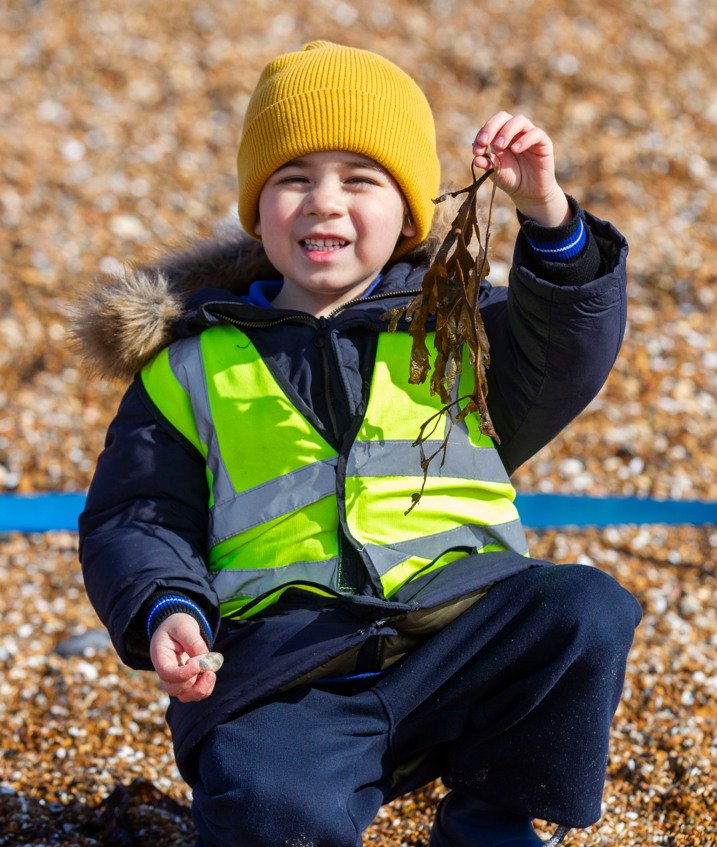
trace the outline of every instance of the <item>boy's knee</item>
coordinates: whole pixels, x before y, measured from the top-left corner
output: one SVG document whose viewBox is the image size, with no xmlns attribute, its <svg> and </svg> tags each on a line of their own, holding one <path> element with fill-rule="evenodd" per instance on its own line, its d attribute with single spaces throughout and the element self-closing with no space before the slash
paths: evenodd
<svg viewBox="0 0 717 847">
<path fill-rule="evenodd" d="M 568 629 L 574 637 L 582 642 L 586 650 L 595 651 L 602 655 L 613 650 L 621 652 L 629 648 L 633 638 L 635 627 L 640 623 L 641 609 L 634 596 L 608 574 L 596 568 L 582 565 L 563 565 L 553 569 L 554 585 L 551 594 L 555 614 L 560 618 L 562 626 Z"/>
</svg>

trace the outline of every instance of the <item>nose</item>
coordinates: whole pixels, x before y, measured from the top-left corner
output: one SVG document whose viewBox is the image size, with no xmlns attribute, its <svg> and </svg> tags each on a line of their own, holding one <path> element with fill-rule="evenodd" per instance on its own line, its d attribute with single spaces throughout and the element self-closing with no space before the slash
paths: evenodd
<svg viewBox="0 0 717 847">
<path fill-rule="evenodd" d="M 345 210 L 345 206 L 340 186 L 335 180 L 320 180 L 315 183 L 305 197 L 303 211 L 305 215 L 313 215 L 322 218 L 331 218 L 341 216 Z"/>
</svg>

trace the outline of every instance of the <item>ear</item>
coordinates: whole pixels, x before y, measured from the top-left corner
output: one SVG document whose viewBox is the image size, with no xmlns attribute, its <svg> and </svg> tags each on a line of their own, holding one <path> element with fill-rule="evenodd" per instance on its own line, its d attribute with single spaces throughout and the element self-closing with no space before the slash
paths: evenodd
<svg viewBox="0 0 717 847">
<path fill-rule="evenodd" d="M 259 219 L 257 219 L 257 220 L 254 227 L 254 234 L 259 237 L 261 237 L 261 224 Z"/>
<path fill-rule="evenodd" d="M 416 226 L 411 217 L 410 213 L 407 209 L 406 211 L 401 231 L 401 235 L 405 237 L 412 237 L 416 235 L 417 231 Z"/>
</svg>

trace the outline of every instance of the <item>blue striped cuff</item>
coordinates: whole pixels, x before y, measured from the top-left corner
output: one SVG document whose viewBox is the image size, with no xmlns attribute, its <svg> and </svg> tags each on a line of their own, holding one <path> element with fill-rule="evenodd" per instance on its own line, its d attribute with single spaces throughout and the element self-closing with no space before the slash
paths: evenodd
<svg viewBox="0 0 717 847">
<path fill-rule="evenodd" d="M 587 239 L 586 229 L 582 218 L 578 218 L 578 224 L 577 229 L 565 238 L 555 241 L 541 241 L 537 240 L 526 233 L 526 237 L 532 249 L 547 260 L 552 261 L 563 261 L 573 259 L 581 253 L 585 246 Z"/>
<path fill-rule="evenodd" d="M 212 629 L 201 608 L 195 603 L 187 598 L 180 595 L 169 595 L 161 598 L 153 604 L 148 614 L 146 624 L 148 640 L 150 640 L 153 633 L 153 624 L 158 616 L 169 607 L 180 607 L 171 609 L 174 612 L 181 612 L 183 606 L 194 615 L 201 622 L 211 639 L 212 633 Z"/>
</svg>

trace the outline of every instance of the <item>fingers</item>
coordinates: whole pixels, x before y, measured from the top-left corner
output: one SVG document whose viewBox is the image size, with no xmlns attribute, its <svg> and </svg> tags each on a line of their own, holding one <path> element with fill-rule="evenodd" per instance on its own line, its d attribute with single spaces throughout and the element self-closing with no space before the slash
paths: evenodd
<svg viewBox="0 0 717 847">
<path fill-rule="evenodd" d="M 162 682 L 174 686 L 184 686 L 201 673 L 198 660 L 189 657 L 186 662 L 182 663 L 180 659 L 174 653 L 172 657 L 167 656 L 155 664 L 155 668 Z"/>
<path fill-rule="evenodd" d="M 180 701 L 185 702 L 200 700 L 212 693 L 216 680 L 216 674 L 211 671 L 201 672 L 198 659 L 191 657 L 183 664 L 179 665 L 168 662 L 155 665 L 162 688 L 171 696 L 177 697 Z M 206 648 L 198 652 L 206 652 Z"/>
<path fill-rule="evenodd" d="M 213 692 L 216 681 L 216 674 L 213 672 L 204 672 L 190 678 L 186 683 L 179 685 L 169 684 L 162 682 L 162 687 L 170 696 L 174 696 L 182 702 L 193 702 L 201 700 L 207 697 Z"/>
<path fill-rule="evenodd" d="M 487 120 L 478 132 L 474 141 L 473 146 L 474 153 L 478 155 L 487 152 L 490 147 L 499 134 L 499 130 L 509 121 L 514 117 L 510 114 L 502 111 L 495 114 Z"/>
<path fill-rule="evenodd" d="M 551 153 L 552 147 L 550 139 L 544 130 L 537 128 L 525 115 L 518 115 L 514 116 L 507 112 L 502 111 L 495 114 L 488 119 L 478 132 L 473 144 L 474 162 L 477 167 L 485 168 L 491 166 L 491 151 L 499 154 L 508 150 L 515 154 L 523 153 L 528 150 L 535 150 L 544 147 L 539 152 Z"/>
<path fill-rule="evenodd" d="M 494 184 L 509 196 L 519 211 L 545 226 L 558 226 L 569 213 L 569 207 L 563 191 L 556 181 L 553 144 L 547 133 L 533 124 L 524 114 L 513 115 L 502 110 L 491 116 L 479 130 L 473 144 L 473 166 L 486 171 L 494 167 Z"/>
</svg>

